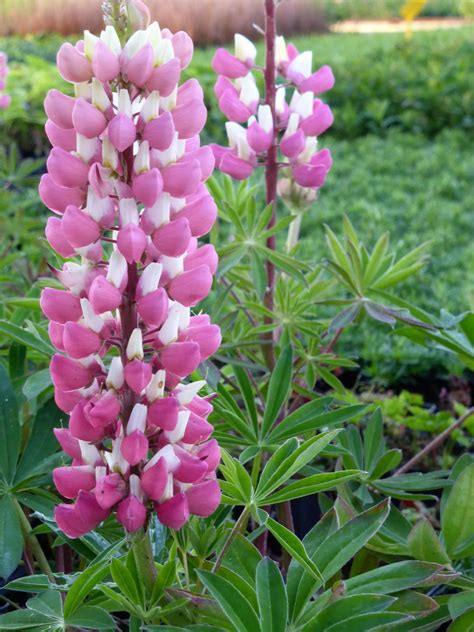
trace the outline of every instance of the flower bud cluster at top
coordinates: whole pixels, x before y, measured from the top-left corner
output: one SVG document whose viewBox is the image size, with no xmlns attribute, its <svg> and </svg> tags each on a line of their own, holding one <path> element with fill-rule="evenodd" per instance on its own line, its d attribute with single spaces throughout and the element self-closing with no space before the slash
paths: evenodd
<svg viewBox="0 0 474 632">
<path fill-rule="evenodd" d="M 218 209 L 204 184 L 214 169 L 214 157 L 210 147 L 200 146 L 199 136 L 207 117 L 201 85 L 193 78 L 178 86 L 181 71 L 191 62 L 194 44 L 185 32 L 172 33 L 155 23 L 134 32 L 123 45 L 113 25 L 108 24 L 98 38 L 87 31 L 77 45 L 63 44 L 56 61 L 62 78 L 74 84 L 75 98 L 52 89 L 45 99 L 46 132 L 53 147 L 39 189 L 42 201 L 55 214 L 47 220 L 46 237 L 53 249 L 68 261 L 54 274 L 65 289 L 46 288 L 41 295 L 41 308 L 49 321 L 49 336 L 57 351 L 50 364 L 57 405 L 69 415 L 69 427 L 56 429 L 55 434 L 64 451 L 72 458 L 72 464 L 55 469 L 52 476 L 61 495 L 75 502 L 58 505 L 55 515 L 59 527 L 70 537 L 78 537 L 97 527 L 113 510 L 128 533 L 146 526 L 152 510 L 163 524 L 178 530 L 192 515 L 209 516 L 221 501 L 215 472 L 221 455 L 207 419 L 212 409 L 208 398 L 197 395 L 206 382 L 183 382 L 220 346 L 220 331 L 205 314 L 191 311 L 210 291 L 218 257 L 212 245 L 199 245 L 197 240 L 211 229 Z"/>
<path fill-rule="evenodd" d="M 9 95 L 4 93 L 6 86 L 6 79 L 8 75 L 9 71 L 8 64 L 7 66 L 8 59 L 6 54 L 0 51 L 0 109 L 5 109 L 10 105 L 11 99 Z"/>
<path fill-rule="evenodd" d="M 220 109 L 230 121 L 225 124 L 230 147 L 212 145 L 217 168 L 237 180 L 247 179 L 259 164 L 265 165 L 267 153 L 271 147 L 278 146 L 281 158 L 277 166 L 284 169 L 285 181 L 279 192 L 291 192 L 307 197 L 322 186 L 332 165 L 331 155 L 328 149 L 318 150 L 318 137 L 333 124 L 333 116 L 329 106 L 315 96 L 332 89 L 334 82 L 334 77 L 330 66 L 324 66 L 312 73 L 312 51 L 300 52 L 291 44 L 286 45 L 284 38 L 278 35 L 275 44 L 275 82 L 276 94 L 273 104 L 261 98 L 258 86 L 252 70 L 263 70 L 255 65 L 257 51 L 253 43 L 242 35 L 235 34 L 235 55 L 222 48 L 216 51 L 212 64 L 213 68 L 219 76 L 215 85 L 215 92 Z"/>
</svg>

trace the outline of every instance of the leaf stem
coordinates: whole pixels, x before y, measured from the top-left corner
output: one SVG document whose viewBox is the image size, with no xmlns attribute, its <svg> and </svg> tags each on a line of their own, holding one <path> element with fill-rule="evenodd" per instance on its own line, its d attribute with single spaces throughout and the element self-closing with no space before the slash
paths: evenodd
<svg viewBox="0 0 474 632">
<path fill-rule="evenodd" d="M 32 531 L 30 523 L 21 506 L 17 500 L 13 498 L 14 503 L 20 523 L 21 529 L 24 539 L 35 559 L 40 569 L 48 578 L 51 582 L 55 582 L 54 576 L 48 561 L 36 536 Z"/>
<path fill-rule="evenodd" d="M 219 569 L 222 563 L 224 557 L 232 542 L 238 533 L 245 529 L 250 511 L 250 507 L 245 507 L 238 519 L 235 523 L 227 538 L 220 552 L 212 569 L 212 571 L 215 575 Z"/>
<path fill-rule="evenodd" d="M 451 435 L 453 431 L 461 427 L 468 418 L 474 415 L 474 406 L 465 412 L 460 418 L 431 441 L 419 452 L 406 463 L 394 472 L 393 476 L 401 475 L 411 469 L 428 454 L 436 449 Z"/>
<path fill-rule="evenodd" d="M 151 597 L 157 574 L 156 566 L 155 566 L 150 537 L 150 531 L 141 529 L 132 535 L 131 540 L 131 546 L 136 565 L 145 589 L 145 593 L 148 598 Z"/>
</svg>

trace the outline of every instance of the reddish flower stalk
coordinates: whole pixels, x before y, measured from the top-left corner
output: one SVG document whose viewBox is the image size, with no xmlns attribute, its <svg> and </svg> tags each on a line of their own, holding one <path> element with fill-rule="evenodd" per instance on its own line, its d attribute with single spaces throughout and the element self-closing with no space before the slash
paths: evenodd
<svg viewBox="0 0 474 632">
<path fill-rule="evenodd" d="M 209 231 L 216 217 L 216 207 L 204 184 L 215 166 L 211 149 L 200 146 L 199 136 L 206 119 L 202 90 L 194 78 L 178 87 L 181 70 L 189 64 L 193 49 L 191 39 L 183 32 L 173 34 L 154 23 L 146 28 L 146 12 L 140 11 L 134 15 L 139 27 L 123 46 L 111 23 L 98 38 L 89 33 L 75 46 L 64 44 L 58 54 L 58 68 L 64 79 L 75 85 L 76 99 L 51 90 L 44 103 L 48 118 L 46 130 L 53 147 L 40 186 L 41 199 L 57 215 L 47 221 L 46 236 L 53 249 L 66 260 L 80 255 L 80 262 L 68 261 L 55 274 L 66 290 L 48 288 L 42 292 L 41 307 L 50 320 L 49 335 L 58 352 L 50 362 L 56 402 L 70 417 L 68 429 L 57 429 L 56 436 L 73 463 L 52 472 L 59 493 L 74 502 L 56 507 L 56 523 L 70 537 L 79 537 L 96 527 L 114 511 L 127 532 L 139 535 L 155 510 L 161 523 L 178 530 L 191 515 L 209 516 L 219 504 L 220 492 L 215 473 L 220 453 L 207 418 L 213 408 L 208 399 L 197 395 L 205 382 L 184 382 L 220 345 L 220 331 L 205 314 L 193 315 L 191 309 L 209 293 L 218 258 L 212 245 L 198 246 L 197 239 Z M 146 543 L 135 548 L 147 557 Z"/>
<path fill-rule="evenodd" d="M 4 109 L 10 106 L 11 98 L 8 94 L 4 93 L 6 86 L 6 79 L 8 75 L 9 71 L 8 64 L 8 59 L 6 54 L 0 51 L 0 109 Z"/>
<path fill-rule="evenodd" d="M 262 101 L 252 71 L 255 67 L 256 48 L 248 39 L 239 34 L 235 36 L 235 55 L 221 48 L 216 51 L 212 64 L 219 76 L 214 88 L 219 107 L 229 120 L 226 126 L 230 147 L 212 145 L 218 169 L 239 181 L 248 178 L 259 165 L 265 168 L 266 202 L 273 205 L 269 228 L 275 224 L 277 209 L 277 192 L 291 200 L 293 206 L 301 207 L 314 198 L 318 189 L 323 185 L 333 162 L 328 149 L 317 151 L 317 138 L 332 125 L 333 118 L 330 108 L 315 96 L 328 90 L 335 84 L 331 69 L 327 65 L 312 73 L 312 53 L 307 51 L 300 54 L 292 44 L 286 45 L 284 39 L 276 36 L 276 0 L 265 0 L 265 37 L 266 55 L 264 72 L 265 96 Z M 264 298 L 265 305 L 271 311 L 273 307 L 275 280 L 275 270 L 273 262 L 267 259 L 267 286 Z M 273 336 L 270 332 L 261 348 L 270 369 L 274 366 Z M 298 219 L 289 239 L 290 250 L 299 225 Z M 275 249 L 275 236 L 270 236 L 266 245 L 271 250 Z M 291 100 L 286 102 L 287 88 L 291 89 Z M 281 171 L 283 178 L 278 178 Z"/>
<path fill-rule="evenodd" d="M 275 46 L 276 35 L 275 0 L 265 0 L 265 36 L 266 60 L 264 73 L 265 85 L 265 103 L 270 107 L 273 123 L 273 136 L 272 143 L 268 150 L 265 169 L 266 199 L 267 204 L 272 204 L 272 214 L 268 224 L 268 230 L 274 226 L 276 219 L 278 171 L 277 122 L 275 108 L 276 89 Z M 267 277 L 267 285 L 264 298 L 265 307 L 273 312 L 274 296 L 275 274 L 274 264 L 268 259 L 266 263 Z M 267 344 L 263 345 L 262 350 L 269 368 L 273 368 L 275 361 L 273 345 L 273 331 L 265 335 Z M 272 235 L 267 240 L 267 247 L 273 251 L 276 247 L 276 236 Z M 271 318 L 267 317 L 265 324 L 271 323 Z"/>
</svg>

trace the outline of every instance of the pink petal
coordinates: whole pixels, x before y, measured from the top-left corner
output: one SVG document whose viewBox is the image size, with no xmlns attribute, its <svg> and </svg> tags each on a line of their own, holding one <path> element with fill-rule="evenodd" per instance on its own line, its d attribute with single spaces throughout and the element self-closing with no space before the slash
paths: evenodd
<svg viewBox="0 0 474 632">
<path fill-rule="evenodd" d="M 181 377 L 185 377 L 194 371 L 200 363 L 200 355 L 199 344 L 192 342 L 177 342 L 169 345 L 161 350 L 160 355 L 160 361 L 164 368 Z"/>
<path fill-rule="evenodd" d="M 88 245 L 94 242 L 99 238 L 101 233 L 100 226 L 93 220 L 91 216 L 74 206 L 70 205 L 66 209 L 62 219 L 62 230 L 68 242 L 75 248 L 80 248 Z"/>
<path fill-rule="evenodd" d="M 156 426 L 164 430 L 171 431 L 175 429 L 178 419 L 179 405 L 177 399 L 173 397 L 166 397 L 155 400 L 149 407 L 147 419 L 149 425 Z"/>
<path fill-rule="evenodd" d="M 164 64 L 158 67 L 154 68 L 146 84 L 147 89 L 151 91 L 155 90 L 159 91 L 160 96 L 166 97 L 170 95 L 177 85 L 179 80 L 181 69 L 180 61 L 176 56 Z"/>
<path fill-rule="evenodd" d="M 74 322 L 67 322 L 64 327 L 63 342 L 66 353 L 70 356 L 75 359 L 85 358 L 90 355 L 98 352 L 102 344 L 100 337 L 95 333 L 86 327 Z"/>
<path fill-rule="evenodd" d="M 92 68 L 97 79 L 103 83 L 106 83 L 114 80 L 118 76 L 120 69 L 119 59 L 103 41 L 98 40 L 95 45 L 92 60 Z"/>
<path fill-rule="evenodd" d="M 50 367 L 51 376 L 54 385 L 61 390 L 73 390 L 85 387 L 89 385 L 92 377 L 89 370 L 73 360 L 61 355 L 56 354 L 52 356 Z"/>
<path fill-rule="evenodd" d="M 154 168 L 137 176 L 136 175 L 133 181 L 132 188 L 133 193 L 137 200 L 142 203 L 147 207 L 150 207 L 154 205 L 163 189 L 163 179 L 159 170 Z"/>
<path fill-rule="evenodd" d="M 50 174 L 45 174 L 40 178 L 39 191 L 40 197 L 46 207 L 53 211 L 61 214 L 70 203 L 76 206 L 81 206 L 85 199 L 85 194 L 83 190 L 79 188 L 70 188 L 61 186 L 55 183 Z"/>
<path fill-rule="evenodd" d="M 190 513 L 204 518 L 210 516 L 216 510 L 220 503 L 221 497 L 220 487 L 216 480 L 208 480 L 194 485 L 189 489 L 187 490 L 186 494 Z"/>
<path fill-rule="evenodd" d="M 191 232 L 188 220 L 183 217 L 172 221 L 162 226 L 153 234 L 153 242 L 160 252 L 166 256 L 175 257 L 179 256 L 185 253 L 189 245 L 191 237 Z"/>
<path fill-rule="evenodd" d="M 90 139 L 99 136 L 105 129 L 107 125 L 107 121 L 103 113 L 93 105 L 82 98 L 77 98 L 73 111 L 72 116 L 74 127 L 78 133 Z"/>
<path fill-rule="evenodd" d="M 140 478 L 141 487 L 145 494 L 153 500 L 158 501 L 162 496 L 167 486 L 168 474 L 168 470 L 165 458 L 159 458 L 156 464 L 142 472 Z"/>
<path fill-rule="evenodd" d="M 92 466 L 84 465 L 82 466 L 75 466 L 59 467 L 53 470 L 53 480 L 56 487 L 60 494 L 66 498 L 75 500 L 80 490 L 90 491 L 94 488 L 96 483 L 95 478 L 95 471 Z"/>
<path fill-rule="evenodd" d="M 180 529 L 189 519 L 189 512 L 186 495 L 182 493 L 178 493 L 170 499 L 159 505 L 155 506 L 158 518 L 161 523 L 176 530 Z"/>
<path fill-rule="evenodd" d="M 138 430 L 137 430 L 123 438 L 121 446 L 121 451 L 123 456 L 131 466 L 137 465 L 138 463 L 146 458 L 148 450 L 148 441 L 144 434 Z"/>
<path fill-rule="evenodd" d="M 187 197 L 193 194 L 197 189 L 202 179 L 202 175 L 199 162 L 196 160 L 191 160 L 170 164 L 162 170 L 163 182 L 163 190 L 174 197 Z"/>
<path fill-rule="evenodd" d="M 164 113 L 147 123 L 144 128 L 142 134 L 142 138 L 150 143 L 150 147 L 162 151 L 166 150 L 170 146 L 174 136 L 175 130 L 172 114 L 168 112 L 164 112 Z"/>
<path fill-rule="evenodd" d="M 117 519 L 128 532 L 132 533 L 140 529 L 144 525 L 146 518 L 146 509 L 142 502 L 136 496 L 128 496 L 126 499 L 121 501 L 117 510 Z"/>
<path fill-rule="evenodd" d="M 87 82 L 92 78 L 93 73 L 91 64 L 87 58 L 76 48 L 69 43 L 64 43 L 60 48 L 57 54 L 57 63 L 58 69 L 62 77 L 68 82 L 75 83 Z"/>
<path fill-rule="evenodd" d="M 187 271 L 171 280 L 169 287 L 169 293 L 172 298 L 187 307 L 191 307 L 195 305 L 201 300 L 207 296 L 212 286 L 212 274 L 207 266 L 200 266 L 193 270 Z"/>
<path fill-rule="evenodd" d="M 69 321 L 78 321 L 82 316 L 82 310 L 79 297 L 67 291 L 50 288 L 46 288 L 41 291 L 40 305 L 43 312 L 48 319 L 64 324 Z"/>
<path fill-rule="evenodd" d="M 243 77 L 248 74 L 249 70 L 248 66 L 233 55 L 223 48 L 218 48 L 211 63 L 213 70 L 219 74 L 232 79 Z"/>
<path fill-rule="evenodd" d="M 111 142 L 118 151 L 122 152 L 133 144 L 136 138 L 136 128 L 134 123 L 128 116 L 123 113 L 119 113 L 111 120 L 108 126 L 108 135 Z"/>
<path fill-rule="evenodd" d="M 82 159 L 58 147 L 54 147 L 51 151 L 47 161 L 47 165 L 48 171 L 55 183 L 61 186 L 70 188 L 83 186 L 87 184 L 89 167 Z"/>
<path fill-rule="evenodd" d="M 50 119 L 48 119 L 45 125 L 45 132 L 51 144 L 55 147 L 59 147 L 68 152 L 76 150 L 76 130 L 73 128 L 62 128 L 60 127 Z"/>
<path fill-rule="evenodd" d="M 72 114 L 76 99 L 61 92 L 55 89 L 48 90 L 44 103 L 45 112 L 50 120 L 57 126 L 64 129 L 69 129 L 73 127 Z"/>
</svg>

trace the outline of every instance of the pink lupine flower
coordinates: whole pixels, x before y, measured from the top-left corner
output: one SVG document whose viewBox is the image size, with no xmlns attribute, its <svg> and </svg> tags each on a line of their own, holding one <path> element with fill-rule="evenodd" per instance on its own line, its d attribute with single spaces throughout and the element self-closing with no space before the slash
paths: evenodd
<svg viewBox="0 0 474 632">
<path fill-rule="evenodd" d="M 59 492 L 73 502 L 56 507 L 57 525 L 70 537 L 79 537 L 98 526 L 112 511 L 128 533 L 145 527 L 152 511 L 170 528 L 180 528 L 191 515 L 209 516 L 219 504 L 220 492 L 215 473 L 221 455 L 207 418 L 212 409 L 210 402 L 197 394 L 206 382 L 185 382 L 200 363 L 217 350 L 221 340 L 220 331 L 206 315 L 193 316 L 191 309 L 210 292 L 218 258 L 212 245 L 199 246 L 196 240 L 211 229 L 218 210 L 204 183 L 214 169 L 215 157 L 210 147 L 200 147 L 199 134 L 207 118 L 202 89 L 193 78 L 178 87 L 181 70 L 188 65 L 194 48 L 188 35 L 160 29 L 156 22 L 148 26 L 146 7 L 136 0 L 126 4 L 139 30 L 122 47 L 113 26 L 107 26 L 98 38 L 86 32 L 81 43 L 63 45 L 58 54 L 58 69 L 65 80 L 77 84 L 75 99 L 52 89 L 45 99 L 46 131 L 53 146 L 40 185 L 40 197 L 55 216 L 48 219 L 45 235 L 52 248 L 68 261 L 54 273 L 65 289 L 44 289 L 39 304 L 50 322 L 48 332 L 57 351 L 50 366 L 57 405 L 69 415 L 69 428 L 55 429 L 57 439 L 73 463 L 56 469 L 52 475 Z M 269 117 L 257 111 L 258 95 L 246 76 L 255 59 L 253 44 L 237 37 L 235 60 L 245 68 L 234 95 L 246 112 L 258 114 L 248 144 L 228 150 L 253 170 L 257 152 L 270 143 Z"/>
<path fill-rule="evenodd" d="M 300 52 L 291 44 L 286 44 L 283 37 L 277 37 L 275 42 L 276 96 L 274 104 L 259 105 L 259 93 L 251 70 L 255 64 L 256 51 L 252 44 L 240 35 L 236 35 L 236 54 L 232 55 L 223 49 L 218 49 L 213 61 L 213 67 L 218 75 L 214 90 L 219 107 L 229 120 L 226 125 L 229 147 L 211 145 L 217 169 L 237 180 L 247 179 L 257 166 L 265 164 L 267 154 L 273 146 L 277 146 L 283 160 L 275 168 L 285 170 L 285 188 L 299 189 L 308 188 L 317 191 L 324 183 L 332 162 L 326 158 L 321 161 L 317 146 L 317 139 L 333 124 L 333 117 L 330 107 L 314 96 L 332 89 L 335 78 L 329 65 L 312 72 L 313 56 L 311 51 Z M 291 100 L 286 100 L 287 93 L 291 95 Z M 289 83 L 292 91 L 286 89 Z"/>
<path fill-rule="evenodd" d="M 7 66 L 8 60 L 6 53 L 0 52 L 0 109 L 5 109 L 10 105 L 11 101 L 11 97 L 7 94 L 3 93 L 6 87 L 6 79 L 8 75 L 9 71 L 8 64 Z"/>
</svg>

